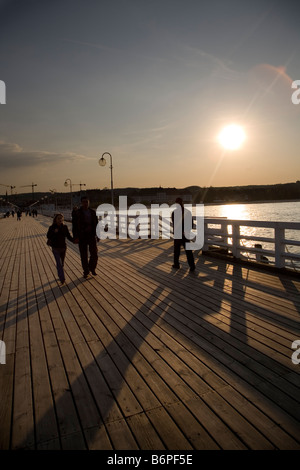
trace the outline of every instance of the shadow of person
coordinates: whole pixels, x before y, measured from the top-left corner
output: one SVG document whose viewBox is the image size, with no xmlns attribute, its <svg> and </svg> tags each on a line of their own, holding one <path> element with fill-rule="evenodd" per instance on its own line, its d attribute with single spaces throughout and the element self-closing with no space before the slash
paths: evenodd
<svg viewBox="0 0 300 470">
<path fill-rule="evenodd" d="M 190 276 L 185 268 L 175 273 L 171 271 L 171 250 L 167 243 L 157 245 L 145 242 L 135 249 L 137 242 L 129 240 L 118 244 L 106 242 L 115 249 L 102 249 L 102 275 L 88 282 L 80 283 L 59 301 L 55 293 L 47 299 L 48 312 L 49 342 L 45 352 L 49 376 L 49 392 L 53 397 L 53 403 L 43 415 L 35 419 L 36 445 L 30 436 L 19 447 L 58 448 L 117 449 L 195 449 L 220 447 L 203 428 L 200 421 L 193 418 L 188 423 L 183 420 L 174 428 L 175 403 L 187 403 L 196 397 L 204 408 L 206 392 L 216 392 L 222 404 L 221 389 L 234 382 L 233 376 L 242 377 L 250 387 L 251 380 L 264 373 L 265 367 L 241 368 L 243 362 L 259 361 L 265 366 L 276 365 L 276 374 L 290 372 L 287 367 L 269 358 L 264 362 L 263 354 L 247 343 L 247 330 L 244 316 L 246 308 L 256 314 L 250 302 L 246 302 L 244 296 L 237 300 L 244 282 L 241 268 L 234 268 L 237 281 L 232 281 L 232 293 L 228 289 L 228 281 L 231 275 L 221 263 L 210 263 L 209 268 L 204 258 L 197 260 L 197 272 Z M 267 382 L 257 381 L 257 388 L 266 394 L 274 387 L 272 375 L 269 371 Z M 231 314 L 234 305 L 240 308 L 242 334 L 238 333 Z M 268 448 L 269 443 L 262 434 L 257 434 L 257 448 Z M 224 430 L 223 413 L 214 421 L 219 431 Z M 218 372 L 212 374 L 205 362 L 209 358 L 210 367 Z M 231 442 L 238 446 L 239 439 L 231 435 Z M 282 405 L 290 410 L 292 402 Z M 128 244 L 134 245 L 131 252 Z M 190 422 L 196 427 L 191 429 Z M 215 389 L 216 380 L 219 388 Z"/>
</svg>

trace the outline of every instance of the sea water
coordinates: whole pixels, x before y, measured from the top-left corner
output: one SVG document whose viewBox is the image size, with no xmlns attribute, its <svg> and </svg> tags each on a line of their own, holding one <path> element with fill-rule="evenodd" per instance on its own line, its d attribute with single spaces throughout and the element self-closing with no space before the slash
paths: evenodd
<svg viewBox="0 0 300 470">
<path fill-rule="evenodd" d="M 208 205 L 204 208 L 205 217 L 224 217 L 233 220 L 238 220 L 278 222 L 300 222 L 300 201 L 281 201 L 275 202 L 253 203 L 240 204 Z M 241 235 L 268 237 L 273 238 L 274 234 L 274 230 L 263 227 L 245 227 L 241 226 Z M 300 241 L 300 230 L 290 230 L 285 230 L 285 239 Z M 300 246 L 287 245 L 286 249 L 291 253 L 300 254 Z M 274 245 L 266 243 L 262 243 L 264 249 L 274 250 Z M 299 269 L 300 265 L 299 260 L 288 263 Z M 240 241 L 246 246 L 253 246 L 252 241 Z"/>
</svg>

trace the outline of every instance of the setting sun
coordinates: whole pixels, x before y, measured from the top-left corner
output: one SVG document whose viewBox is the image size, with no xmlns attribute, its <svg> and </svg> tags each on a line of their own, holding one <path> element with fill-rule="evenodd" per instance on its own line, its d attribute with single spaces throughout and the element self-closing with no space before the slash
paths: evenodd
<svg viewBox="0 0 300 470">
<path fill-rule="evenodd" d="M 225 127 L 223 129 L 220 133 L 218 137 L 218 139 L 221 145 L 226 149 L 231 150 L 235 150 L 240 148 L 244 141 L 246 137 L 245 133 L 242 127 L 238 125 L 233 124 Z"/>
</svg>

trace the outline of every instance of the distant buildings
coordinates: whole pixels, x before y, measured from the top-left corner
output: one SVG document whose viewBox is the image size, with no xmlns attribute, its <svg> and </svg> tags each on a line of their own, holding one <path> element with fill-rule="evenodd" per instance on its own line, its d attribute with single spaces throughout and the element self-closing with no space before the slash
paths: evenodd
<svg viewBox="0 0 300 470">
<path fill-rule="evenodd" d="M 157 187 L 147 188 L 137 188 L 131 187 L 114 189 L 114 203 L 117 208 L 119 204 L 119 196 L 127 196 L 127 201 L 128 207 L 136 203 L 144 204 L 149 207 L 152 204 L 166 204 L 170 205 L 174 204 L 177 197 L 182 197 L 184 204 L 210 204 L 249 203 L 259 201 L 267 201 L 300 200 L 300 179 L 293 183 L 287 183 L 272 185 L 256 185 L 224 187 L 206 187 L 192 186 L 182 189 Z M 54 204 L 57 209 L 70 207 L 70 191 L 53 193 L 48 192 L 44 193 L 39 192 L 34 194 L 34 201 L 30 193 L 7 195 L 1 197 L 3 209 L 11 205 L 15 205 L 24 209 L 34 204 L 37 209 L 46 204 Z M 73 206 L 80 205 L 80 196 L 84 194 L 90 198 L 91 206 L 96 207 L 103 203 L 111 203 L 111 189 L 87 189 L 83 192 L 77 191 L 72 193 L 72 202 Z"/>
<path fill-rule="evenodd" d="M 136 189 L 128 194 L 128 199 L 136 203 L 140 203 L 145 205 L 158 204 L 160 205 L 165 203 L 169 205 L 174 204 L 177 197 L 182 197 L 184 204 L 192 204 L 192 199 L 193 197 L 191 192 L 187 190 L 179 190 L 175 188 L 147 188 L 143 189 Z"/>
</svg>

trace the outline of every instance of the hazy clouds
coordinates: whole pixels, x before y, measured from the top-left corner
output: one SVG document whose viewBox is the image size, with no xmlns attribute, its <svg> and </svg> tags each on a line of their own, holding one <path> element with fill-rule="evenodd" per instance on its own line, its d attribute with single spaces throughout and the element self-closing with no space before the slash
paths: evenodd
<svg viewBox="0 0 300 470">
<path fill-rule="evenodd" d="M 47 164 L 56 166 L 61 163 L 68 163 L 84 161 L 88 158 L 83 155 L 81 155 L 71 152 L 59 153 L 43 151 L 31 151 L 23 148 L 16 143 L 12 143 L 3 141 L 0 141 L 0 167 L 2 170 L 6 169 L 26 167 L 35 167 Z"/>
</svg>

